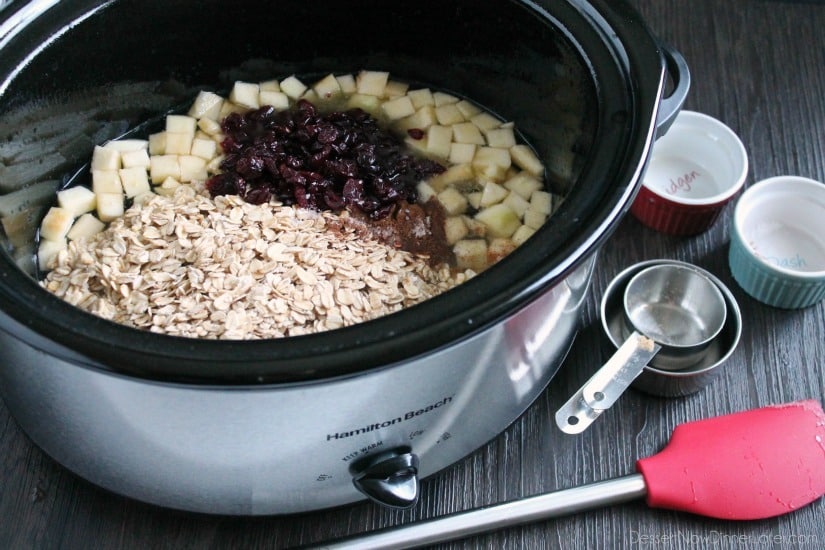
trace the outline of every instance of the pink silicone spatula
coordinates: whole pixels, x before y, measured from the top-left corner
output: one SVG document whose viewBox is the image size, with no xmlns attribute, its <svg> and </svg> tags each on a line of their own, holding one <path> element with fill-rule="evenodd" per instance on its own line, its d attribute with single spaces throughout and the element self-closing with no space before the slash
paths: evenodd
<svg viewBox="0 0 825 550">
<path fill-rule="evenodd" d="M 322 548 L 394 549 L 411 548 L 464 537 L 479 533 L 567 514 L 600 506 L 619 503 L 643 497 L 651 507 L 678 510 L 710 517 L 734 520 L 754 520 L 786 514 L 819 499 L 825 492 L 825 413 L 818 401 L 808 400 L 772 406 L 684 424 L 676 427 L 667 446 L 657 454 L 637 461 L 638 473 L 616 479 L 447 516 L 437 519 L 384 530 L 322 545 Z"/>
</svg>

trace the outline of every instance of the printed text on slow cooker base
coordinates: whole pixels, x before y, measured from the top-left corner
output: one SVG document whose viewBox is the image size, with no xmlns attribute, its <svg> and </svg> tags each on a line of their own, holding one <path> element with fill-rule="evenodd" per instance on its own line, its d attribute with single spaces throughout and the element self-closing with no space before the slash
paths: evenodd
<svg viewBox="0 0 825 550">
<path fill-rule="evenodd" d="M 338 432 L 331 434 L 327 434 L 326 441 L 331 441 L 345 439 L 359 435 L 372 432 L 377 430 L 402 423 L 406 421 L 414 419 L 438 409 L 452 402 L 454 396 L 447 396 L 437 402 L 418 409 L 412 410 L 391 419 L 370 424 L 353 430 Z"/>
</svg>

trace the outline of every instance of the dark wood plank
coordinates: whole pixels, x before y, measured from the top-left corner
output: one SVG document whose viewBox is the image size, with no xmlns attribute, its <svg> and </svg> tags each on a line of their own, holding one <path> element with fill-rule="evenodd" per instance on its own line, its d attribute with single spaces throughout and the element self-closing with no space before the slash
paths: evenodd
<svg viewBox="0 0 825 550">
<path fill-rule="evenodd" d="M 282 548 L 436 516 L 540 493 L 620 476 L 633 471 L 635 459 L 657 453 L 678 423 L 773 403 L 812 398 L 825 402 L 825 304 L 799 311 L 776 310 L 753 301 L 738 288 L 726 266 L 731 208 L 708 233 L 692 238 L 672 238 L 655 233 L 628 216 L 601 252 L 592 292 L 583 315 L 581 332 L 561 373 L 524 416 L 499 437 L 460 462 L 424 482 L 421 502 L 414 510 L 396 513 L 365 504 L 286 518 L 238 518 L 210 517 L 162 510 L 107 493 L 67 472 L 30 444 L 0 404 L 0 548 Z M 749 184 L 774 175 L 795 174 L 825 181 L 825 7 L 820 3 L 771 2 L 755 0 L 638 0 L 634 1 L 654 31 L 685 54 L 695 79 L 686 107 L 721 119 L 740 134 L 750 154 Z M 631 391 L 586 433 L 577 437 L 563 436 L 555 427 L 552 414 L 610 353 L 599 327 L 598 300 L 611 278 L 631 263 L 654 258 L 672 258 L 696 263 L 717 275 L 735 293 L 745 320 L 743 339 L 720 379 L 704 392 L 682 399 L 660 399 Z M 785 516 L 760 522 L 732 523 L 649 509 L 638 502 L 498 532 L 441 546 L 445 548 L 600 548 L 645 546 L 666 548 L 795 546 L 814 548 L 825 546 L 825 500 Z"/>
</svg>

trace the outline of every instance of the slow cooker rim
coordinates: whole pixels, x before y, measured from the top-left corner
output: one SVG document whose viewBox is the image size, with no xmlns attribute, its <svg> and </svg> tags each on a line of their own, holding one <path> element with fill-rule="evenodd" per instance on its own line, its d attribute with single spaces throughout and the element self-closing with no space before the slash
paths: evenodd
<svg viewBox="0 0 825 550">
<path fill-rule="evenodd" d="M 266 383 L 315 379 L 354 374 L 427 353 L 473 334 L 507 316 L 543 289 L 560 281 L 587 258 L 604 241 L 626 211 L 637 190 L 638 172 L 628 176 L 626 186 L 616 186 L 611 195 L 602 201 L 604 208 L 592 213 L 587 221 L 593 232 L 580 232 L 541 261 L 527 260 L 529 247 L 522 247 L 503 265 L 495 266 L 475 279 L 446 294 L 390 316 L 332 332 L 290 338 L 288 344 L 284 341 L 215 341 L 187 339 L 148 333 L 116 324 L 81 311 L 46 292 L 33 280 L 16 268 L 4 252 L 1 260 L 11 267 L 0 272 L 0 299 L 10 307 L 3 307 L 17 322 L 38 334 L 47 335 L 57 343 L 90 358 L 113 357 L 118 364 L 91 362 L 116 373 L 146 378 L 204 383 Z M 662 75 L 634 75 L 657 80 L 656 93 L 645 99 L 651 105 L 636 105 L 641 115 L 655 117 Z M 638 137 L 632 157 L 624 161 L 641 166 L 651 135 Z M 620 19 L 625 31 L 647 37 L 647 48 L 653 48 L 655 44 L 648 30 L 637 22 Z M 497 273 L 514 269 L 517 262 L 525 276 L 516 284 L 494 279 Z M 644 49 L 634 42 L 620 47 L 633 47 L 637 61 Z M 434 322 L 424 327 L 418 321 L 422 315 Z M 271 358 L 283 352 L 287 345 L 289 357 Z M 366 343 L 358 336 L 377 333 Z M 478 298 L 468 308 L 464 300 L 469 297 Z M 552 227 L 543 227 L 540 233 L 550 234 Z M 453 314 L 436 315 L 441 308 Z M 197 363 L 197 368 L 189 368 L 189 363 Z"/>
</svg>

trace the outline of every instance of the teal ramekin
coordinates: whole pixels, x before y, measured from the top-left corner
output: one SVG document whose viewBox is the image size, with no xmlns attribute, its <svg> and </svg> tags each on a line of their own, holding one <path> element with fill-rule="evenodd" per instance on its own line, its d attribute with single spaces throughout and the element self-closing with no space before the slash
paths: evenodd
<svg viewBox="0 0 825 550">
<path fill-rule="evenodd" d="M 746 293 L 760 302 L 777 308 L 794 309 L 808 307 L 825 299 L 825 184 L 811 179 L 793 176 L 779 176 L 753 184 L 740 197 L 735 210 L 729 252 L 729 265 L 734 278 Z"/>
</svg>

